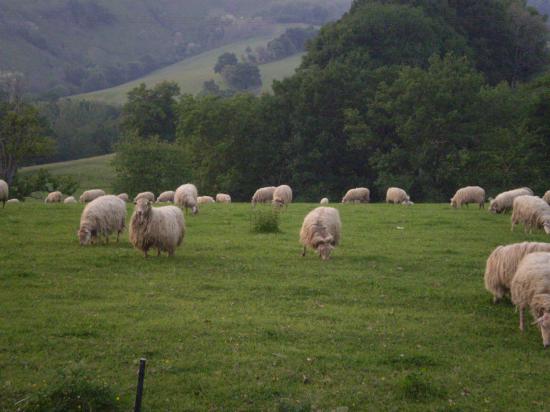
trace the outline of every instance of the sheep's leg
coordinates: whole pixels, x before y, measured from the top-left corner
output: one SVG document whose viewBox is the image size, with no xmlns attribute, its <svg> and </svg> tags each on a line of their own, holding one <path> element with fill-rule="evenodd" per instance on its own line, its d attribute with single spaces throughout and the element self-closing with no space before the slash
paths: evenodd
<svg viewBox="0 0 550 412">
<path fill-rule="evenodd" d="M 119 238 L 121 231 L 118 231 L 117 234 L 116 242 L 118 243 L 119 242 Z"/>
<path fill-rule="evenodd" d="M 511 226 L 511 232 L 514 232 L 514 230 L 516 222 L 513 220 L 512 219 Z"/>
<path fill-rule="evenodd" d="M 306 253 L 306 246 L 304 246 L 303 251 L 301 256 L 304 257 L 305 257 Z"/>
<path fill-rule="evenodd" d="M 519 316 L 520 322 L 519 327 L 522 333 L 523 332 L 525 331 L 524 316 L 524 310 L 525 309 L 521 308 L 519 310 Z"/>
<path fill-rule="evenodd" d="M 161 249 L 159 248 L 157 248 L 157 257 L 161 256 Z"/>
<path fill-rule="evenodd" d="M 144 256 L 147 260 L 148 256 L 148 250 L 146 249 L 144 250 L 143 251 Z"/>
</svg>

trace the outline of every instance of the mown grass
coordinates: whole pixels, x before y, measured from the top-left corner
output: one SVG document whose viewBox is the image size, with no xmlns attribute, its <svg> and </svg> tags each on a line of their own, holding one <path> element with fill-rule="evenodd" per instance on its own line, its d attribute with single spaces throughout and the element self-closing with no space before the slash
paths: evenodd
<svg viewBox="0 0 550 412">
<path fill-rule="evenodd" d="M 446 205 L 417 204 L 409 208 L 382 204 L 337 205 L 343 220 L 343 241 L 326 263 L 310 253 L 303 259 L 297 236 L 303 218 L 316 204 L 292 204 L 281 216 L 280 233 L 255 234 L 250 231 L 250 205 L 205 205 L 197 217 L 188 217 L 186 241 L 173 257 L 143 259 L 124 237 L 120 243 L 94 247 L 79 247 L 75 234 L 83 205 L 48 205 L 27 203 L 0 208 L 0 410 L 16 410 L 14 403 L 48 387 L 66 369 L 80 368 L 105 383 L 123 401 L 131 404 L 134 394 L 138 361 L 141 356 L 148 358 L 143 410 L 327 410 L 434 410 L 548 410 L 548 351 L 543 350 L 539 332 L 531 325 L 525 335 L 519 334 L 517 315 L 510 304 L 493 305 L 482 283 L 485 258 L 497 244 L 526 240 L 547 240 L 544 234 L 526 235 L 520 230 L 510 233 L 508 216 L 496 216 L 475 208 L 453 210 Z"/>
</svg>

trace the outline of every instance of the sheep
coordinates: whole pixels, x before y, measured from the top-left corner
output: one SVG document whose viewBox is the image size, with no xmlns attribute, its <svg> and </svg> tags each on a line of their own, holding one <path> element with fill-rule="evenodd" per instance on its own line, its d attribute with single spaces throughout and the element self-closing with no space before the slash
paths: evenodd
<svg viewBox="0 0 550 412">
<path fill-rule="evenodd" d="M 516 224 L 523 223 L 525 233 L 528 229 L 530 233 L 533 228 L 543 228 L 546 234 L 550 234 L 550 205 L 540 198 L 540 197 L 527 195 L 523 195 L 515 198 L 513 202 L 513 210 L 511 218 L 511 230 L 513 231 Z"/>
<path fill-rule="evenodd" d="M 520 320 L 519 325 L 521 331 L 525 331 L 524 309 L 529 306 L 535 322 L 540 328 L 544 347 L 546 348 L 550 346 L 550 253 L 546 252 L 536 252 L 527 255 L 521 261 L 513 278 L 511 285 L 511 296 L 513 304 L 519 309 L 519 316 Z"/>
<path fill-rule="evenodd" d="M 164 191 L 166 192 L 162 192 L 158 197 L 156 203 L 171 202 L 173 202 L 175 193 L 174 191 Z"/>
<path fill-rule="evenodd" d="M 81 203 L 88 203 L 98 198 L 98 197 L 105 196 L 105 192 L 103 190 L 99 189 L 91 189 L 93 190 L 88 190 L 86 191 L 80 196 L 79 201 Z"/>
<path fill-rule="evenodd" d="M 182 211 L 177 206 L 165 206 L 157 208 L 152 208 L 152 202 L 146 199 L 142 198 L 137 200 L 135 208 L 130 221 L 130 240 L 134 247 L 143 252 L 145 258 L 148 258 L 148 250 L 156 247 L 159 257 L 162 251 L 166 251 L 169 256 L 173 256 L 177 247 L 181 244 L 185 235 L 185 223 Z"/>
<path fill-rule="evenodd" d="M 543 197 L 543 201 L 544 200 L 548 203 L 550 204 L 550 190 L 546 191 Z"/>
<path fill-rule="evenodd" d="M 126 216 L 126 206 L 124 201 L 113 195 L 106 195 L 96 198 L 87 205 L 82 213 L 78 235 L 81 245 L 87 245 L 96 241 L 98 237 L 104 236 L 106 243 L 108 243 L 110 234 L 117 231 L 117 242 L 118 242 L 120 234 L 124 229 Z"/>
<path fill-rule="evenodd" d="M 3 204 L 3 208 L 4 208 L 7 201 L 8 201 L 9 195 L 9 187 L 6 181 L 0 179 L 0 200 Z"/>
<path fill-rule="evenodd" d="M 273 194 L 276 188 L 277 187 L 271 186 L 267 186 L 269 187 L 264 187 L 257 189 L 252 198 L 251 202 L 253 207 L 258 203 L 263 203 L 272 202 L 273 198 Z"/>
<path fill-rule="evenodd" d="M 154 194 L 151 192 L 142 192 L 137 195 L 136 195 L 134 199 L 134 203 L 138 200 L 142 198 L 144 198 L 153 202 L 154 202 L 156 198 Z"/>
<path fill-rule="evenodd" d="M 217 194 L 216 195 L 216 202 L 221 203 L 231 203 L 231 196 L 228 194 L 219 193 Z"/>
<path fill-rule="evenodd" d="M 345 195 L 342 199 L 342 203 L 368 203 L 370 200 L 370 190 L 367 188 L 361 187 L 359 188 L 349 189 Z"/>
<path fill-rule="evenodd" d="M 64 204 L 72 204 L 77 203 L 76 199 L 72 196 L 70 196 L 65 199 L 64 200 Z"/>
<path fill-rule="evenodd" d="M 281 207 L 283 206 L 288 207 L 288 204 L 292 202 L 292 190 L 290 186 L 286 185 L 279 185 L 275 190 L 273 194 L 273 198 L 272 202 L 274 206 Z"/>
<path fill-rule="evenodd" d="M 129 203 L 129 195 L 126 193 L 121 193 L 116 196 L 122 200 L 127 203 L 128 201 Z"/>
<path fill-rule="evenodd" d="M 8 201 L 5 203 L 10 204 L 20 203 L 19 199 L 15 198 L 13 198 L 8 200 L 6 200 Z"/>
<path fill-rule="evenodd" d="M 318 207 L 307 214 L 303 222 L 300 232 L 300 242 L 303 246 L 302 256 L 305 256 L 307 247 L 310 247 L 318 252 L 321 259 L 326 260 L 330 259 L 330 255 L 335 246 L 339 244 L 341 236 L 341 222 L 339 213 L 337 209 L 330 207 Z"/>
<path fill-rule="evenodd" d="M 454 208 L 462 207 L 464 204 L 467 206 L 471 203 L 479 204 L 479 208 L 485 208 L 485 190 L 479 186 L 468 186 L 458 189 L 455 194 L 450 200 L 450 205 Z"/>
<path fill-rule="evenodd" d="M 550 252 L 550 243 L 532 242 L 521 242 L 512 244 L 499 246 L 494 249 L 487 259 L 484 277 L 485 288 L 493 295 L 493 302 L 496 303 L 510 292 L 510 284 L 520 262 L 524 256 L 534 252 Z"/>
<path fill-rule="evenodd" d="M 326 197 L 325 197 L 321 199 L 320 202 L 321 205 L 325 205 L 329 204 L 329 199 Z"/>
<path fill-rule="evenodd" d="M 394 187 L 390 187 L 387 191 L 386 198 L 386 203 L 399 204 L 403 204 L 407 205 L 411 204 L 410 200 L 410 196 L 402 189 Z"/>
<path fill-rule="evenodd" d="M 523 195 L 533 195 L 533 192 L 530 188 L 525 187 L 516 189 L 504 192 L 497 195 L 495 199 L 490 199 L 490 204 L 489 211 L 493 213 L 502 213 L 512 209 L 513 205 L 513 200 L 517 197 Z"/>
<path fill-rule="evenodd" d="M 197 199 L 197 204 L 202 204 L 215 203 L 215 201 L 213 197 L 209 196 L 199 196 Z"/>
<path fill-rule="evenodd" d="M 198 192 L 196 187 L 192 184 L 188 183 L 180 186 L 177 189 L 174 196 L 174 203 L 180 207 L 185 207 L 186 213 L 188 208 L 191 208 L 193 216 L 198 213 L 197 202 Z"/>
<path fill-rule="evenodd" d="M 44 201 L 46 203 L 61 203 L 63 195 L 62 194 L 60 191 L 55 191 L 48 194 Z"/>
</svg>

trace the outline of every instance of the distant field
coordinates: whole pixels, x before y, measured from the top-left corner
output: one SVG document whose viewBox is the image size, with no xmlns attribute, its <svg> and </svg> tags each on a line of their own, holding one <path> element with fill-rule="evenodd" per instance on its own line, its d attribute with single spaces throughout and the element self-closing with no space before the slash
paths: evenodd
<svg viewBox="0 0 550 412">
<path fill-rule="evenodd" d="M 508 217 L 473 208 L 453 211 L 447 204 L 417 204 L 409 208 L 384 204 L 334 205 L 342 212 L 343 242 L 327 263 L 310 254 L 302 259 L 297 235 L 304 215 L 316 204 L 292 204 L 282 216 L 281 234 L 250 234 L 250 205 L 240 204 L 202 206 L 199 216 L 187 218 L 188 235 L 174 258 L 144 258 L 129 245 L 126 234 L 119 244 L 80 248 L 75 235 L 83 205 L 51 205 L 24 203 L 0 208 L 0 322 L 0 410 L 20 410 L 38 391 L 46 391 L 62 374 L 72 370 L 84 371 L 87 376 L 110 387 L 128 411 L 134 398 L 138 358 L 149 359 L 145 380 L 144 411 L 262 410 L 269 411 L 437 411 L 449 410 L 548 411 L 548 351 L 543 350 L 539 331 L 532 325 L 523 336 L 518 330 L 518 315 L 509 303 L 494 305 L 483 287 L 484 259 L 497 244 L 527 240 L 549 240 L 541 231 L 527 237 L 521 229 L 511 234 Z"/>
<path fill-rule="evenodd" d="M 142 83 L 146 84 L 150 87 L 162 81 L 174 81 L 178 83 L 183 93 L 195 94 L 201 91 L 203 82 L 212 79 L 223 86 L 223 81 L 219 75 L 213 72 L 213 68 L 219 56 L 225 52 L 231 52 L 239 56 L 244 54 L 247 45 L 253 49 L 260 45 L 264 45 L 270 40 L 281 34 L 288 26 L 281 25 L 272 35 L 257 37 L 227 45 L 184 60 L 180 62 L 158 70 L 144 77 L 112 88 L 84 94 L 71 97 L 75 99 L 84 99 L 104 102 L 119 105 L 125 102 L 128 91 Z M 270 91 L 273 79 L 282 79 L 293 74 L 295 69 L 299 66 L 303 52 L 285 59 L 259 66 L 262 75 L 263 91 Z"/>
</svg>

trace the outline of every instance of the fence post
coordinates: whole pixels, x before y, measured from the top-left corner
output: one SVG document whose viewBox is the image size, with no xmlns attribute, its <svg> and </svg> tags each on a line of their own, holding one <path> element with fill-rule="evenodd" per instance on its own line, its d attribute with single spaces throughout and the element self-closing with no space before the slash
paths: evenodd
<svg viewBox="0 0 550 412">
<path fill-rule="evenodd" d="M 134 411 L 135 412 L 141 412 L 141 407 L 143 391 L 144 377 L 145 371 L 146 359 L 145 358 L 141 358 L 140 360 L 140 364 L 138 376 L 138 382 L 135 402 Z"/>
</svg>

